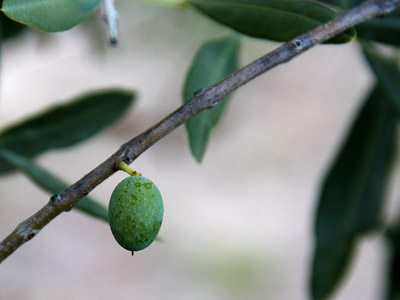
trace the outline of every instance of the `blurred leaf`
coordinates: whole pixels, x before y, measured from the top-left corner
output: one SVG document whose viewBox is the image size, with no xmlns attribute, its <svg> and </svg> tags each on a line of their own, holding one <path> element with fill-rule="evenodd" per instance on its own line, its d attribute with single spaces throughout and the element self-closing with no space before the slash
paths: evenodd
<svg viewBox="0 0 400 300">
<path fill-rule="evenodd" d="M 0 19 L 1 37 L 3 40 L 17 36 L 23 29 L 27 28 L 27 27 L 19 23 L 13 21 L 2 14 L 0 12 Z"/>
<path fill-rule="evenodd" d="M 319 2 L 328 4 L 329 5 L 343 7 L 344 7 L 346 6 L 342 4 L 344 3 L 340 3 L 345 1 L 340 0 L 319 0 Z"/>
<path fill-rule="evenodd" d="M 380 42 L 385 43 L 396 45 L 400 45 L 400 11 L 395 11 L 395 12 L 385 17 L 377 19 L 371 19 L 356 26 L 357 32 L 360 37 Z"/>
<path fill-rule="evenodd" d="M 400 45 L 400 11 L 397 10 L 384 17 L 380 18 L 376 18 L 370 19 L 361 23 L 355 27 L 358 37 L 394 45 Z M 334 8 L 339 7 L 346 10 L 358 5 L 365 1 L 363 0 L 322 0 L 322 2 L 326 3 Z"/>
<path fill-rule="evenodd" d="M 392 102 L 382 86 L 378 85 L 370 95 L 355 122 L 345 143 L 327 175 L 322 187 L 317 212 L 315 226 L 315 235 L 316 241 L 311 278 L 311 293 L 314 300 L 326 299 L 337 285 L 344 274 L 355 245 L 361 235 L 376 228 L 379 224 L 379 220 L 384 198 L 384 194 L 392 160 L 395 152 L 396 128 L 396 117 L 392 107 Z"/>
<path fill-rule="evenodd" d="M 240 32 L 251 36 L 276 41 L 288 41 L 316 27 L 337 16 L 333 10 L 322 4 L 316 1 L 300 0 L 292 1 L 294 0 L 186 0 L 200 11 L 215 20 Z M 327 42 L 338 43 L 342 43 L 352 41 L 356 36 L 356 32 L 354 28 L 350 28 L 345 32 L 335 37 Z"/>
<path fill-rule="evenodd" d="M 9 18 L 33 28 L 48 32 L 54 32 L 68 30 L 79 23 L 90 13 L 94 10 L 101 0 L 29 0 L 3 0 L 2 10 Z"/>
<path fill-rule="evenodd" d="M 84 95 L 77 100 L 60 105 L 11 127 L 0 133 L 0 148 L 9 150 L 29 158 L 49 149 L 61 148 L 75 144 L 92 136 L 113 123 L 127 110 L 133 99 L 133 92 L 124 90 L 101 90 L 91 94 Z M 8 171 L 14 169 L 0 159 L 0 172 Z"/>
<path fill-rule="evenodd" d="M 233 37 L 224 38 L 208 42 L 202 45 L 195 57 L 186 78 L 183 94 L 184 102 L 189 101 L 193 96 L 194 92 L 211 85 L 229 75 L 238 69 L 238 58 L 239 42 L 237 38 Z M 193 155 L 199 163 L 203 157 L 211 130 L 216 126 L 224 111 L 227 101 L 230 97 L 226 97 L 218 103 L 215 107 L 204 111 L 195 116 L 186 123 L 186 127 L 188 131 L 190 146 Z"/>
<path fill-rule="evenodd" d="M 321 2 L 326 3 L 333 6 L 340 7 L 344 9 L 349 9 L 362 3 L 365 0 L 318 0 Z"/>
<path fill-rule="evenodd" d="M 52 194 L 56 194 L 66 189 L 69 185 L 63 182 L 52 174 L 36 165 L 30 160 L 8 150 L 2 149 L 0 152 L 0 157 L 14 167 L 18 169 L 23 173 L 37 185 Z M 108 222 L 108 211 L 106 207 L 100 203 L 88 197 L 83 197 L 74 207 L 87 214 L 104 221 Z"/>
<path fill-rule="evenodd" d="M 394 59 L 384 57 L 375 52 L 371 45 L 366 43 L 363 43 L 364 54 L 369 64 L 379 80 L 385 89 L 390 95 L 395 104 L 396 109 L 400 114 L 400 73 L 397 61 Z"/>
<path fill-rule="evenodd" d="M 1 64 L 2 58 L 1 60 L 2 53 L 2 49 L 3 51 L 2 47 L 3 39 L 4 39 L 2 35 L 2 23 L 0 23 L 0 34 L 1 32 L 0 39 L 0 62 Z M 1 69 L 1 65 L 0 64 L 0 69 Z"/>
<path fill-rule="evenodd" d="M 389 268 L 388 277 L 386 281 L 387 285 L 386 300 L 400 300 L 400 221 L 396 226 L 388 230 L 386 237 L 389 245 Z"/>
<path fill-rule="evenodd" d="M 374 50 L 370 43 L 362 43 L 365 57 L 366 57 L 372 69 L 375 73 L 382 85 L 390 96 L 395 105 L 396 110 L 399 116 L 400 110 L 400 74 L 397 60 L 394 58 L 384 57 Z M 390 263 L 387 282 L 386 300 L 400 300 L 400 221 L 397 226 L 389 230 L 386 236 L 389 243 L 389 255 Z"/>
</svg>

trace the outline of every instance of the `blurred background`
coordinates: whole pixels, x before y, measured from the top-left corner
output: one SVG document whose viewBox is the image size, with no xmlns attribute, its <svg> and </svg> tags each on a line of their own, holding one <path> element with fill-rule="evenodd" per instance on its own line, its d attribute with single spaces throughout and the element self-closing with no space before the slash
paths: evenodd
<svg viewBox="0 0 400 300">
<path fill-rule="evenodd" d="M 0 265 L 0 299 L 144 299 L 148 300 L 181 299 L 252 299 L 303 300 L 308 298 L 308 276 L 313 244 L 312 237 L 313 216 L 320 183 L 373 80 L 355 41 L 348 44 L 318 46 L 292 61 L 269 72 L 239 89 L 231 99 L 226 114 L 212 135 L 201 166 L 191 157 L 185 127 L 178 128 L 139 157 L 131 166 L 156 183 L 163 195 L 165 214 L 160 236 L 163 240 L 132 256 L 114 241 L 108 225 L 74 210 L 59 216 L 41 231 L 39 235 L 19 249 Z M 2 129 L 16 121 L 94 89 L 110 87 L 122 87 L 137 90 L 137 101 L 118 123 L 101 134 L 73 148 L 45 153 L 35 161 L 70 183 L 77 180 L 118 149 L 121 144 L 143 131 L 177 108 L 181 103 L 184 77 L 199 46 L 211 38 L 225 36 L 229 31 L 189 9 L 143 2 L 122 0 L 117 3 L 120 14 L 120 44 L 114 48 L 107 45 L 105 31 L 98 11 L 71 31 L 54 34 L 45 34 L 30 30 L 3 44 L 1 79 L 0 125 Z M 363 241 L 344 283 L 332 299 L 379 299 L 384 289 L 385 247 L 379 235 L 373 235 Z M 0 239 L 4 238 L 21 222 L 43 206 L 50 197 L 21 174 L 13 173 L 0 178 Z M 279 44 L 243 37 L 240 61 L 242 66 L 275 48 Z M 120 172 L 107 180 L 92 192 L 91 196 L 107 205 L 112 190 L 126 175 Z M 392 179 L 386 214 L 390 217 L 400 193 L 398 176 Z"/>
</svg>

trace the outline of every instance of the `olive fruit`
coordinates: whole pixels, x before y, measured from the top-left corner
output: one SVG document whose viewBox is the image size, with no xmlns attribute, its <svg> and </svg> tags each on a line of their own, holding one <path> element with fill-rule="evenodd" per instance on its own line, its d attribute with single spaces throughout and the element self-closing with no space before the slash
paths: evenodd
<svg viewBox="0 0 400 300">
<path fill-rule="evenodd" d="M 155 240 L 160 229 L 163 218 L 163 204 L 161 195 L 155 184 L 150 180 L 141 176 L 132 176 L 125 179 L 118 184 L 111 195 L 108 211 L 109 222 L 112 233 L 117 242 L 124 248 L 130 251 L 138 251 L 147 247 Z"/>
</svg>

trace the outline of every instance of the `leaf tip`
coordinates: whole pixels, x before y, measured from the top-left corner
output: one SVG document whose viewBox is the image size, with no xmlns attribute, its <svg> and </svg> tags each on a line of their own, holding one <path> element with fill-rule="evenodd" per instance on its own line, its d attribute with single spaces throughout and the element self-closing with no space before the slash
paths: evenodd
<svg viewBox="0 0 400 300">
<path fill-rule="evenodd" d="M 191 151 L 193 156 L 198 164 L 201 164 L 204 154 L 204 151 L 196 151 L 195 149 L 191 149 L 193 150 Z"/>
</svg>

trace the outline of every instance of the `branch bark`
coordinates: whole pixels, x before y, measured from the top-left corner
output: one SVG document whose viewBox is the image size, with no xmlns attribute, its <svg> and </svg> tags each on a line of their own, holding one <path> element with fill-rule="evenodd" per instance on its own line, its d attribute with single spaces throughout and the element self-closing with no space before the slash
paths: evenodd
<svg viewBox="0 0 400 300">
<path fill-rule="evenodd" d="M 123 161 L 129 164 L 155 143 L 179 126 L 203 110 L 211 108 L 231 92 L 258 76 L 283 63 L 287 62 L 318 44 L 369 18 L 384 16 L 400 6 L 400 0 L 368 0 L 334 19 L 286 43 L 269 53 L 237 71 L 214 85 L 197 91 L 192 99 L 149 129 L 122 145 L 117 151 L 101 164 L 68 188 L 56 195 L 52 196 L 47 204 L 32 216 L 21 223 L 0 244 L 0 263 L 4 260 L 23 244 L 31 239 L 52 220 L 63 212 L 68 211 L 82 198 L 107 178 L 117 171 L 119 162 Z"/>
</svg>

